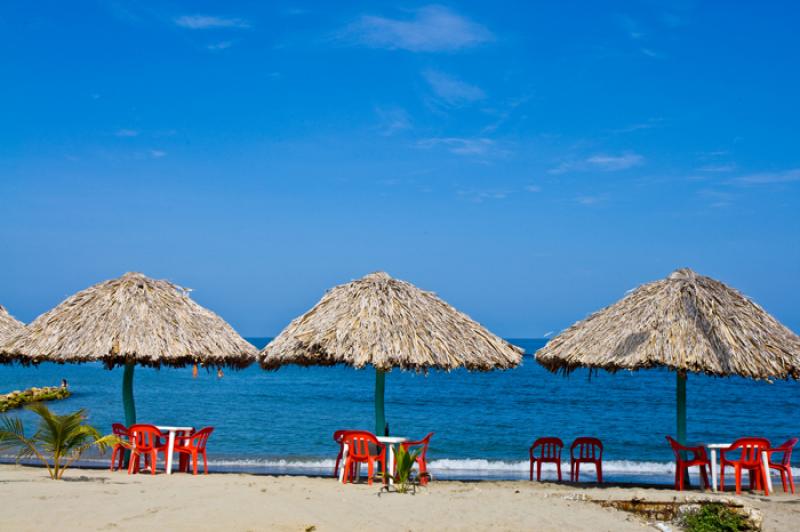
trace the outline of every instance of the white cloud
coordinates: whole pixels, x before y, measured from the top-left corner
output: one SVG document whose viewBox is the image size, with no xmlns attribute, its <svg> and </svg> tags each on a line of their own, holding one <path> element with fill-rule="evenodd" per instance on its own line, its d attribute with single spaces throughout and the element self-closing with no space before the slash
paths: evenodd
<svg viewBox="0 0 800 532">
<path fill-rule="evenodd" d="M 462 190 L 457 190 L 457 196 L 467 199 L 476 203 L 481 203 L 486 200 L 502 200 L 508 198 L 508 191 L 502 190 L 485 190 L 466 189 Z"/>
<path fill-rule="evenodd" d="M 447 137 L 439 137 L 420 140 L 417 144 L 423 148 L 444 147 L 450 152 L 457 155 L 483 157 L 502 155 L 507 154 L 507 151 L 498 148 L 494 140 L 486 138 L 469 138 Z"/>
<path fill-rule="evenodd" d="M 645 158 L 639 154 L 629 153 L 617 156 L 614 156 L 602 154 L 589 157 L 586 161 L 589 165 L 599 168 L 606 171 L 613 171 L 624 170 L 642 164 Z"/>
<path fill-rule="evenodd" d="M 644 157 L 638 154 L 632 153 L 625 153 L 621 155 L 598 154 L 579 161 L 571 161 L 563 162 L 548 172 L 552 174 L 561 174 L 573 171 L 580 171 L 599 170 L 608 172 L 625 170 L 640 165 L 644 163 Z"/>
<path fill-rule="evenodd" d="M 736 169 L 736 164 L 711 164 L 709 165 L 705 165 L 697 169 L 702 172 L 715 173 L 721 173 L 730 172 Z"/>
<path fill-rule="evenodd" d="M 119 137 L 135 137 L 139 135 L 139 132 L 136 130 L 123 128 L 123 129 L 116 130 L 115 135 Z"/>
<path fill-rule="evenodd" d="M 166 156 L 167 154 L 166 152 L 162 150 L 153 149 L 148 153 L 154 158 L 161 158 Z"/>
<path fill-rule="evenodd" d="M 776 172 L 764 172 L 745 175 L 735 178 L 730 181 L 734 184 L 749 186 L 788 183 L 800 181 L 800 168 Z"/>
<path fill-rule="evenodd" d="M 541 191 L 542 190 L 540 186 L 536 185 L 527 185 L 525 188 L 526 191 L 533 193 L 537 193 Z"/>
<path fill-rule="evenodd" d="M 203 15 L 186 15 L 175 18 L 175 24 L 179 26 L 190 29 L 207 29 L 230 28 L 249 28 L 250 24 L 246 20 L 239 18 L 232 18 Z"/>
<path fill-rule="evenodd" d="M 433 70 L 427 70 L 422 74 L 434 92 L 442 101 L 451 106 L 458 106 L 468 104 L 485 98 L 485 94 L 482 89 L 474 85 L 469 84 L 449 75 Z"/>
<path fill-rule="evenodd" d="M 210 44 L 206 46 L 207 49 L 213 51 L 219 51 L 227 49 L 233 45 L 232 41 L 221 41 L 219 42 Z"/>
<path fill-rule="evenodd" d="M 374 109 L 379 117 L 380 124 L 379 128 L 383 136 L 390 136 L 401 131 L 411 129 L 412 125 L 408 114 L 403 108 L 379 108 Z"/>
<path fill-rule="evenodd" d="M 399 49 L 418 52 L 456 51 L 490 41 L 493 36 L 487 28 L 468 19 L 443 6 L 429 5 L 413 11 L 413 16 L 405 19 L 397 19 L 379 16 L 365 15 L 344 29 L 340 36 L 346 40 L 372 47 L 394 50 Z"/>
</svg>

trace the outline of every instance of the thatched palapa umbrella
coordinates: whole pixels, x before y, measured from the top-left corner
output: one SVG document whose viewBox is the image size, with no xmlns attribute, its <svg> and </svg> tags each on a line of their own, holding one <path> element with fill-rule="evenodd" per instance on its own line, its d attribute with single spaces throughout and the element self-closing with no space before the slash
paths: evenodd
<svg viewBox="0 0 800 532">
<path fill-rule="evenodd" d="M 23 323 L 17 320 L 7 312 L 7 310 L 0 304 L 0 346 L 11 337 L 15 334 L 21 332 L 25 327 Z"/>
<path fill-rule="evenodd" d="M 240 336 L 222 318 L 193 301 L 185 290 L 167 281 L 151 279 L 140 273 L 127 273 L 120 278 L 103 282 L 75 294 L 51 310 L 40 316 L 0 348 L 0 358 L 6 361 L 15 359 L 24 364 L 50 361 L 59 363 L 101 361 L 109 368 L 124 364 L 123 397 L 126 424 L 130 426 L 136 422 L 132 383 L 135 364 L 154 367 L 163 365 L 177 367 L 198 363 L 215 366 L 245 367 L 254 361 L 257 353 L 255 348 Z"/>
<path fill-rule="evenodd" d="M 419 289 L 409 283 L 391 278 L 387 273 L 379 272 L 333 288 L 311 309 L 291 322 L 260 354 L 261 365 L 266 369 L 274 369 L 284 364 L 313 365 L 347 364 L 359 369 L 371 364 L 376 370 L 375 399 L 376 434 L 382 435 L 385 429 L 384 400 L 385 373 L 396 367 L 408 370 L 425 371 L 432 368 L 450 370 L 461 367 L 482 371 L 511 368 L 519 364 L 522 357 L 522 350 L 501 339 L 433 294 Z"/>
<path fill-rule="evenodd" d="M 677 270 L 665 279 L 643 285 L 616 303 L 597 312 L 569 327 L 536 353 L 537 361 L 550 370 L 568 372 L 579 367 L 604 369 L 611 372 L 659 367 L 665 367 L 677 372 L 677 433 L 679 442 L 686 442 L 686 376 L 688 372 L 704 373 L 717 376 L 737 375 L 755 379 L 800 378 L 800 338 L 755 303 L 736 290 L 714 279 L 700 275 L 687 268 Z"/>
</svg>

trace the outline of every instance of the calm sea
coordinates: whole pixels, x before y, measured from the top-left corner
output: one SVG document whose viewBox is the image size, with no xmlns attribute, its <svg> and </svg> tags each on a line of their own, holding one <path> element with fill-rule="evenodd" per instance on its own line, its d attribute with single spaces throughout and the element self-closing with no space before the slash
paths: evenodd
<svg viewBox="0 0 800 532">
<path fill-rule="evenodd" d="M 609 480 L 670 482 L 672 454 L 663 436 L 675 433 L 675 374 L 659 370 L 612 374 L 577 371 L 567 377 L 551 374 L 538 365 L 530 354 L 546 343 L 536 339 L 511 339 L 527 351 L 523 364 L 514 370 L 479 373 L 459 371 L 422 374 L 394 371 L 387 376 L 386 411 L 392 434 L 417 438 L 434 431 L 429 457 L 434 475 L 440 478 L 526 478 L 528 447 L 537 436 L 558 435 L 567 444 L 578 435 L 594 435 L 605 443 L 605 475 Z M 241 371 L 227 370 L 222 378 L 202 369 L 195 379 L 190 368 L 157 370 L 138 367 L 134 378 L 138 421 L 164 425 L 216 426 L 208 447 L 213 469 L 235 471 L 317 474 L 330 471 L 337 451 L 331 434 L 339 428 L 373 428 L 374 371 L 343 367 L 313 368 L 287 367 L 274 372 L 263 371 L 256 365 Z M 780 381 L 772 383 L 691 375 L 688 382 L 688 433 L 691 441 L 728 442 L 744 435 L 764 435 L 776 444 L 800 433 L 797 399 L 800 383 Z M 49 404 L 59 413 L 84 407 L 94 425 L 108 432 L 112 422 L 123 421 L 121 397 L 122 369 L 106 370 L 100 364 L 20 366 L 0 366 L 0 391 L 59 384 L 63 377 L 69 381 L 73 397 Z M 265 346 L 268 338 L 249 338 L 258 348 Z M 35 420 L 25 411 L 21 415 L 29 425 Z"/>
</svg>

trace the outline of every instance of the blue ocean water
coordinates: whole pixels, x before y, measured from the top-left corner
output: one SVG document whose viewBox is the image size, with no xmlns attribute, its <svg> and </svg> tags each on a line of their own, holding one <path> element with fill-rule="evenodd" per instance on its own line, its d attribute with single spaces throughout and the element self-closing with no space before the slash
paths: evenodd
<svg viewBox="0 0 800 532">
<path fill-rule="evenodd" d="M 528 447 L 537 436 L 559 436 L 567 444 L 578 435 L 594 435 L 604 440 L 606 478 L 619 481 L 670 482 L 672 454 L 663 436 L 675 431 L 675 374 L 660 370 L 616 373 L 577 371 L 567 377 L 548 373 L 529 355 L 546 343 L 536 339 L 511 339 L 528 352 L 520 368 L 484 373 L 464 371 L 417 373 L 395 370 L 386 376 L 386 413 L 392 434 L 416 438 L 435 431 L 428 457 L 438 478 L 526 478 Z M 137 367 L 134 381 L 138 421 L 164 425 L 215 426 L 208 451 L 213 469 L 287 473 L 328 473 L 337 449 L 330 435 L 339 428 L 374 428 L 374 370 L 343 367 L 286 367 L 270 373 L 255 365 L 240 371 L 227 370 L 222 378 L 202 368 L 195 379 L 190 368 L 159 370 Z M 688 432 L 690 441 L 729 442 L 743 435 L 764 435 L 776 444 L 800 433 L 797 399 L 800 383 L 781 381 L 771 383 L 690 374 L 688 382 Z M 112 422 L 123 421 L 121 396 L 122 368 L 107 370 L 99 363 L 75 365 L 0 366 L 0 392 L 34 386 L 57 385 L 65 377 L 74 393 L 70 399 L 49 403 L 58 412 L 86 408 L 92 424 L 108 432 Z M 35 420 L 29 412 L 16 411 L 31 427 Z M 267 344 L 268 338 L 249 338 L 259 348 Z"/>
</svg>

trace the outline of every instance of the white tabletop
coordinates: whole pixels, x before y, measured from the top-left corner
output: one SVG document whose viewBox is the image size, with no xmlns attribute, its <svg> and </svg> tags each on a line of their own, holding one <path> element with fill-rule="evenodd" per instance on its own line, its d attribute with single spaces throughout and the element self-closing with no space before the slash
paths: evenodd
<svg viewBox="0 0 800 532">
<path fill-rule="evenodd" d="M 377 436 L 378 441 L 382 443 L 387 443 L 392 444 L 401 443 L 409 440 L 405 437 L 404 437 Z"/>
<path fill-rule="evenodd" d="M 712 444 L 705 444 L 706 447 L 710 449 L 718 449 L 727 448 L 731 446 L 731 443 L 716 443 Z"/>
<path fill-rule="evenodd" d="M 173 432 L 182 431 L 189 431 L 193 430 L 193 427 L 186 427 L 166 426 L 157 426 L 155 427 L 161 431 Z"/>
</svg>

